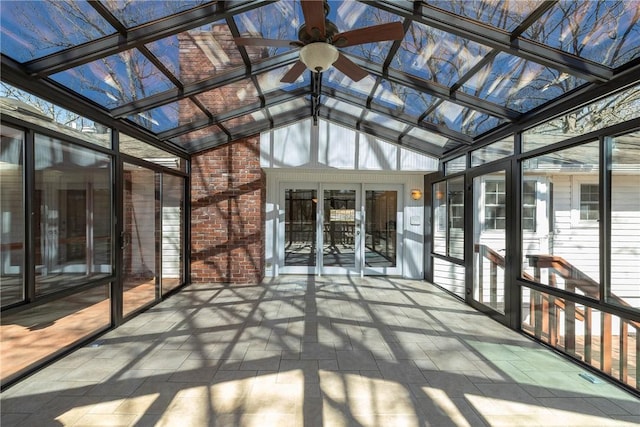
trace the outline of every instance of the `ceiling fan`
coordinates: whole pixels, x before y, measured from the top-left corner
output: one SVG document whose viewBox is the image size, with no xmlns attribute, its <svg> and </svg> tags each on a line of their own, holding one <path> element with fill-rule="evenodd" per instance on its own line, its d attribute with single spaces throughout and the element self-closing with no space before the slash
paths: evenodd
<svg viewBox="0 0 640 427">
<path fill-rule="evenodd" d="M 320 73 L 329 69 L 332 65 L 354 81 L 358 81 L 369 75 L 366 71 L 349 59 L 337 49 L 372 42 L 400 40 L 404 37 L 404 29 L 402 23 L 396 22 L 375 25 L 344 32 L 340 32 L 334 23 L 328 20 L 329 6 L 326 1 L 312 0 L 301 0 L 300 2 L 305 21 L 298 30 L 299 41 L 242 37 L 235 38 L 236 44 L 246 46 L 300 47 L 299 59 L 287 73 L 282 77 L 281 82 L 292 83 L 307 69 L 316 73 Z"/>
</svg>

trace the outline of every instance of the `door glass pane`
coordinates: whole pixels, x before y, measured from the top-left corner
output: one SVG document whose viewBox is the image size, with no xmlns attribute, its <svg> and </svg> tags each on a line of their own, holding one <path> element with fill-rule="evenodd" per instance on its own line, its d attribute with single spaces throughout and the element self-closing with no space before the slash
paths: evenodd
<svg viewBox="0 0 640 427">
<path fill-rule="evenodd" d="M 396 267 L 396 235 L 397 195 L 397 191 L 372 191 L 370 190 L 366 192 L 366 209 L 365 216 L 366 220 L 365 229 L 365 265 L 369 267 Z"/>
<path fill-rule="evenodd" d="M 163 294 L 175 288 L 184 282 L 182 257 L 184 241 L 184 178 L 172 175 L 164 174 L 162 182 L 163 183 L 162 202 L 162 286 Z"/>
<path fill-rule="evenodd" d="M 36 294 L 40 295 L 83 284 L 89 280 L 110 275 L 112 271 L 111 262 L 111 161 L 108 155 L 42 135 L 35 135 L 35 189 L 34 196 L 36 287 Z"/>
<path fill-rule="evenodd" d="M 23 148 L 24 132 L 2 125 L 0 135 L 0 223 L 0 301 L 3 306 L 22 301 L 24 297 L 23 286 L 24 223 L 23 182 Z"/>
<path fill-rule="evenodd" d="M 285 266 L 316 266 L 316 232 L 317 192 L 315 189 L 285 189 Z"/>
<path fill-rule="evenodd" d="M 355 216 L 356 200 L 356 190 L 324 190 L 323 253 L 323 266 L 347 267 L 351 267 L 355 266 L 356 244 L 355 240 L 356 226 Z"/>
<path fill-rule="evenodd" d="M 123 315 L 126 315 L 154 301 L 156 297 L 156 246 L 155 242 L 156 230 L 156 213 L 159 206 L 156 199 L 155 183 L 156 179 L 156 173 L 146 168 L 124 163 L 124 225 L 123 276 Z"/>
<path fill-rule="evenodd" d="M 464 259 L 464 177 L 460 177 L 452 178 L 447 181 L 447 197 L 446 202 L 448 207 L 447 248 L 447 255 L 459 259 Z"/>
<path fill-rule="evenodd" d="M 504 281 L 506 221 L 506 187 L 505 172 L 501 171 L 474 178 L 473 184 L 474 198 L 474 204 L 478 207 L 474 212 L 474 263 L 473 296 L 476 301 L 504 314 Z"/>
</svg>

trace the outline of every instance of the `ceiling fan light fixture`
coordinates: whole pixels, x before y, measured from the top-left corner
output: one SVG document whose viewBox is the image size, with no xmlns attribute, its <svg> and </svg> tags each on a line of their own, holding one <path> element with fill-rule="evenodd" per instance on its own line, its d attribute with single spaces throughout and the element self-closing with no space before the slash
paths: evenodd
<svg viewBox="0 0 640 427">
<path fill-rule="evenodd" d="M 308 69 L 314 72 L 323 72 L 330 68 L 334 62 L 338 59 L 339 53 L 336 47 L 326 42 L 316 42 L 305 45 L 300 51 L 300 59 Z"/>
</svg>

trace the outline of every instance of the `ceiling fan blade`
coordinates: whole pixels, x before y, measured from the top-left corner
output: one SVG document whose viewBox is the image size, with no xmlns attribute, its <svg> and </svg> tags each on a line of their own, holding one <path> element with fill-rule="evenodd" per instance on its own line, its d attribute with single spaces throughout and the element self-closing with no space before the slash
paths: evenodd
<svg viewBox="0 0 640 427">
<path fill-rule="evenodd" d="M 240 46 L 261 46 L 284 47 L 296 47 L 300 43 L 296 41 L 275 39 L 255 38 L 250 38 L 238 37 L 234 38 L 235 42 Z"/>
<path fill-rule="evenodd" d="M 326 34 L 324 0 L 301 0 L 301 5 L 305 21 L 307 32 L 313 37 L 312 29 L 317 28 L 319 32 L 320 37 L 324 38 Z"/>
<path fill-rule="evenodd" d="M 333 38 L 333 44 L 338 47 L 344 47 L 367 43 L 394 40 L 402 40 L 404 37 L 404 28 L 401 22 L 392 22 L 394 23 L 389 23 L 371 26 L 336 34 Z"/>
<path fill-rule="evenodd" d="M 282 77 L 280 81 L 286 83 L 291 83 L 295 82 L 306 69 L 306 65 L 301 61 L 297 61 L 289 71 Z"/>
<path fill-rule="evenodd" d="M 356 82 L 361 80 L 367 76 L 368 72 L 366 71 L 342 54 L 340 53 L 337 60 L 333 65 L 340 71 L 351 79 Z"/>
</svg>

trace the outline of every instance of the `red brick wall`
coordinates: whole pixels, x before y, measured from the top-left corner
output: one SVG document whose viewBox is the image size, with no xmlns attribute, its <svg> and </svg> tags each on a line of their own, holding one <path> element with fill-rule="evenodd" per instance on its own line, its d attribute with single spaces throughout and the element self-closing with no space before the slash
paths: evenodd
<svg viewBox="0 0 640 427">
<path fill-rule="evenodd" d="M 265 242 L 264 237 L 266 182 L 265 174 L 260 167 L 259 142 L 259 135 L 251 137 L 200 153 L 192 157 L 191 190 L 191 282 L 196 283 L 210 282 L 247 283 L 255 283 L 261 281 L 264 277 Z"/>
</svg>

